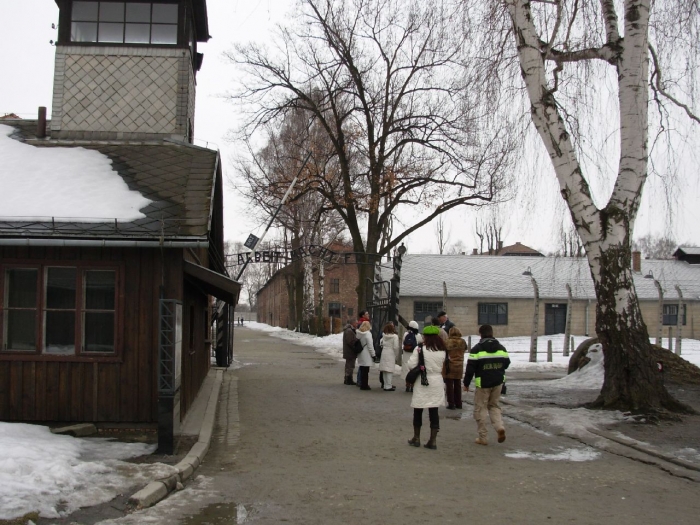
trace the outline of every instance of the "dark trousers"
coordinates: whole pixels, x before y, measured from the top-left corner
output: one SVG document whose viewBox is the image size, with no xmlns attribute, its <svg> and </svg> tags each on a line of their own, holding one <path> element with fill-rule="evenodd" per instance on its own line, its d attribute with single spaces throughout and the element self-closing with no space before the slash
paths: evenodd
<svg viewBox="0 0 700 525">
<path fill-rule="evenodd" d="M 346 358 L 345 361 L 345 376 L 348 377 L 352 377 L 356 362 L 356 356 L 351 357 L 353 358 Z"/>
<path fill-rule="evenodd" d="M 361 366 L 359 367 L 360 371 L 360 385 L 364 388 L 369 387 L 368 381 L 369 375 L 369 371 L 370 367 L 368 366 Z"/>
<path fill-rule="evenodd" d="M 446 395 L 448 406 L 454 406 L 457 408 L 462 408 L 462 399 L 461 395 L 462 390 L 461 381 L 458 379 L 443 379 L 446 386 Z"/>
<path fill-rule="evenodd" d="M 438 407 L 428 407 L 429 414 L 430 428 L 433 429 L 440 429 L 439 424 Z M 414 408 L 413 421 L 414 427 L 421 427 L 422 425 L 423 408 Z"/>
</svg>

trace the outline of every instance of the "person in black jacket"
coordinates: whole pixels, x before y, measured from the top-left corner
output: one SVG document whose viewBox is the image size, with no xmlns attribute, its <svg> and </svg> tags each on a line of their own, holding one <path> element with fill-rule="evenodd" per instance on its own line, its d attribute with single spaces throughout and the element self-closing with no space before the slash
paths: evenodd
<svg viewBox="0 0 700 525">
<path fill-rule="evenodd" d="M 481 339 L 471 350 L 468 361 L 463 382 L 465 391 L 469 391 L 469 386 L 473 377 L 475 377 L 474 418 L 477 424 L 478 436 L 474 443 L 482 445 L 488 445 L 487 414 L 497 433 L 499 444 L 506 440 L 506 434 L 502 419 L 501 408 L 499 403 L 506 370 L 510 364 L 509 356 L 505 348 L 493 336 L 493 328 L 489 325 L 482 325 L 479 329 Z"/>
<path fill-rule="evenodd" d="M 445 333 L 449 335 L 450 329 L 456 325 L 451 321 L 449 319 L 445 311 L 443 310 L 438 313 L 436 317 L 438 321 L 438 325 L 445 331 Z"/>
</svg>

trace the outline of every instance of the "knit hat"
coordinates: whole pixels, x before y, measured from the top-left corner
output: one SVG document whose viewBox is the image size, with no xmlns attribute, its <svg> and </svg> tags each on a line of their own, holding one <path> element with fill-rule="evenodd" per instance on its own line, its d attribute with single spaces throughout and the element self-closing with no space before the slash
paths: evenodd
<svg viewBox="0 0 700 525">
<path fill-rule="evenodd" d="M 419 328 L 419 327 L 418 323 L 414 320 L 413 320 L 409 322 L 408 327 L 411 328 L 418 330 Z"/>
<path fill-rule="evenodd" d="M 430 326 L 426 326 L 423 330 L 423 334 L 426 335 L 439 335 L 440 331 L 439 327 L 434 325 L 428 325 Z"/>
</svg>

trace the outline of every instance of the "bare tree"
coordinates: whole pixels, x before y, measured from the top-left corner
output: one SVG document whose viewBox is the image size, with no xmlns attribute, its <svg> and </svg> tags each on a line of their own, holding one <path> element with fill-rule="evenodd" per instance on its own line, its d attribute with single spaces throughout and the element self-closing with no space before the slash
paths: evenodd
<svg viewBox="0 0 700 525">
<path fill-rule="evenodd" d="M 485 218 L 481 216 L 477 219 L 475 232 L 479 240 L 480 247 L 479 252 L 481 253 L 496 254 L 503 240 L 503 231 L 504 227 L 501 215 L 497 207 L 492 207 L 488 209 L 488 216 Z M 486 244 L 486 252 L 484 252 L 484 241 Z"/>
<path fill-rule="evenodd" d="M 438 253 L 442 255 L 445 251 L 446 248 L 449 241 L 450 234 L 450 230 L 449 226 L 445 224 L 444 217 L 442 216 L 438 216 L 435 222 L 434 231 L 436 236 L 436 240 L 438 245 Z"/>
<path fill-rule="evenodd" d="M 597 295 L 596 332 L 605 352 L 605 376 L 603 388 L 594 406 L 629 410 L 684 409 L 666 390 L 650 354 L 649 336 L 641 315 L 631 272 L 631 238 L 649 167 L 649 97 L 658 111 L 659 128 L 668 129 L 672 113 L 679 107 L 693 122 L 699 122 L 692 105 L 696 79 L 698 3 L 684 0 L 584 0 L 570 1 L 495 0 L 488 3 L 465 0 L 470 30 L 483 36 L 472 41 L 488 48 L 488 56 L 502 67 L 486 69 L 485 82 L 503 85 L 505 80 L 524 87 L 532 122 L 550 158 L 562 195 L 586 252 Z M 591 178 L 600 172 L 584 142 L 595 142 L 597 137 L 589 132 L 610 121 L 609 107 L 617 105 L 618 120 L 611 133 L 597 133 L 618 138 L 610 149 L 618 149 L 619 161 L 609 197 L 595 199 Z M 592 98 L 604 98 L 604 86 L 614 84 L 613 96 L 596 105 L 591 103 Z M 594 114 L 591 108 L 608 105 L 606 113 Z M 661 75 L 664 58 L 667 68 Z M 649 76 L 650 57 L 653 71 Z"/>
<path fill-rule="evenodd" d="M 643 258 L 658 259 L 671 259 L 678 245 L 673 238 L 665 236 L 663 237 L 659 237 L 651 235 L 646 235 L 632 242 L 633 250 L 640 251 Z"/>
<path fill-rule="evenodd" d="M 461 240 L 457 240 L 447 249 L 447 253 L 452 255 L 465 254 L 466 252 L 466 247 L 465 243 Z"/>
<path fill-rule="evenodd" d="M 580 237 L 573 224 L 569 224 L 568 227 L 561 226 L 560 232 L 561 248 L 557 254 L 557 255 L 565 257 L 582 257 L 584 254 L 584 247 Z"/>
<path fill-rule="evenodd" d="M 237 47 L 229 58 L 243 69 L 240 89 L 234 98 L 247 105 L 250 112 L 241 133 L 248 138 L 268 125 L 278 125 L 287 113 L 301 109 L 313 116 L 332 146 L 333 162 L 328 169 L 311 171 L 300 182 L 298 194 L 316 192 L 343 218 L 355 252 L 362 254 L 358 268 L 360 284 L 371 274 L 371 254 L 388 254 L 411 233 L 454 207 L 489 202 L 505 184 L 515 158 L 516 124 L 511 125 L 510 103 L 498 94 L 483 91 L 478 73 L 465 65 L 457 11 L 460 4 L 458 0 L 414 2 L 399 0 L 301 0 L 298 18 L 280 29 L 269 48 L 253 44 Z M 405 205 L 413 205 L 409 221 L 400 233 L 393 232 L 393 218 Z M 365 304 L 365 286 L 357 286 L 359 306 Z"/>
</svg>

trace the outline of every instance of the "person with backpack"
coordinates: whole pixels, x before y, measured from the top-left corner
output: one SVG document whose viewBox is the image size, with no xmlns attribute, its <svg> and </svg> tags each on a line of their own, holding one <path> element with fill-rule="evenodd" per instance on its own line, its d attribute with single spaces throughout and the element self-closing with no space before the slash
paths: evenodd
<svg viewBox="0 0 700 525">
<path fill-rule="evenodd" d="M 422 336 L 419 332 L 419 324 L 414 320 L 409 322 L 407 331 L 405 332 L 402 344 L 403 353 L 402 358 L 402 368 L 401 374 L 404 379 L 410 369 L 408 366 L 408 362 L 417 345 L 423 342 Z M 412 392 L 414 387 L 406 385 L 406 392 Z"/>
<path fill-rule="evenodd" d="M 488 430 L 486 424 L 488 416 L 497 433 L 497 440 L 499 444 L 505 441 L 506 435 L 499 402 L 505 377 L 505 371 L 510 365 L 509 355 L 504 346 L 494 338 L 493 329 L 491 325 L 486 324 L 479 327 L 481 339 L 472 349 L 469 356 L 463 382 L 465 391 L 469 392 L 469 386 L 473 377 L 475 377 L 476 390 L 474 397 L 474 409 L 473 416 L 477 423 L 478 435 L 474 443 L 481 445 L 488 445 Z"/>
</svg>

